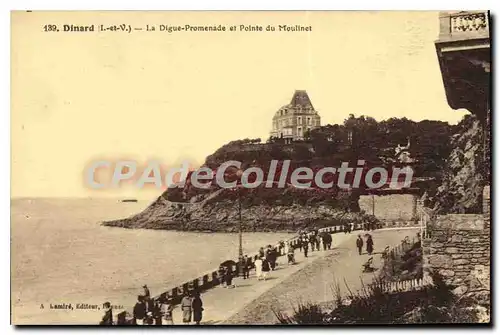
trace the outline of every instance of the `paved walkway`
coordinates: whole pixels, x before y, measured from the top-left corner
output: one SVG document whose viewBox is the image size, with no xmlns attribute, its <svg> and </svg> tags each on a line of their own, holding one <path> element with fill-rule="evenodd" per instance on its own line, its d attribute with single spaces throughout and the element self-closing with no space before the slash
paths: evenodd
<svg viewBox="0 0 500 335">
<path fill-rule="evenodd" d="M 363 274 L 361 270 L 362 264 L 370 257 L 366 254 L 359 256 L 355 247 L 355 240 L 358 234 L 365 234 L 361 231 L 355 231 L 350 234 L 333 234 L 332 250 L 310 252 L 309 257 L 305 258 L 303 254 L 296 250 L 296 265 L 286 265 L 286 257 L 279 257 L 278 262 L 278 268 L 269 274 L 267 281 L 258 281 L 252 272 L 250 279 L 234 278 L 235 288 L 216 287 L 202 294 L 204 308 L 202 324 L 273 324 L 277 322 L 273 310 L 291 314 L 299 301 L 324 302 L 333 300 L 332 288 L 339 283 L 342 295 L 348 292 L 343 280 L 347 282 L 351 291 L 356 291 L 362 288 L 361 278 L 366 285 L 373 279 L 374 274 Z M 380 254 L 387 245 L 393 246 L 398 244 L 406 235 L 411 236 L 417 232 L 416 228 L 391 229 L 372 231 L 375 249 L 374 264 L 377 269 L 381 264 Z M 173 316 L 175 324 L 182 324 L 182 313 L 178 306 L 174 309 Z"/>
</svg>

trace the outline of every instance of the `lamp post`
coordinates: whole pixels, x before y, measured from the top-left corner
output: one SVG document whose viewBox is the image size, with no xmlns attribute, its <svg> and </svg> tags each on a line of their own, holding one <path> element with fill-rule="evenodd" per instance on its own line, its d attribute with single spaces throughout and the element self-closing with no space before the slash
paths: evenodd
<svg viewBox="0 0 500 335">
<path fill-rule="evenodd" d="M 242 224 L 241 203 L 241 194 L 240 192 L 241 188 L 241 184 L 239 187 L 237 184 L 238 203 L 238 207 L 239 223 L 238 228 L 239 226 L 238 232 L 239 230 L 239 244 L 238 255 L 239 267 L 238 265 L 239 272 L 239 276 L 243 276 L 243 253 L 242 232 Z M 242 170 L 238 170 L 236 174 L 241 181 Z"/>
</svg>

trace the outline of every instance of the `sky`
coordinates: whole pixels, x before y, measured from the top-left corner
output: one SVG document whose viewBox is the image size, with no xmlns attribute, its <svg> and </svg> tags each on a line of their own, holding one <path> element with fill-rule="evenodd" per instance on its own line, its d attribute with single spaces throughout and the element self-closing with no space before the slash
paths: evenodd
<svg viewBox="0 0 500 335">
<path fill-rule="evenodd" d="M 85 183 L 85 172 L 92 162 L 99 160 L 136 160 L 140 165 L 155 160 L 167 166 L 177 167 L 186 160 L 196 167 L 210 154 L 229 141 L 246 138 L 268 138 L 274 112 L 289 102 L 296 89 L 306 90 L 325 124 L 341 123 L 350 114 L 371 116 L 380 121 L 392 117 L 406 117 L 413 120 L 441 120 L 456 124 L 468 112 L 453 110 L 447 104 L 434 43 L 439 33 L 438 12 L 317 12 L 13 12 L 12 17 L 11 64 L 11 197 L 121 197 L 154 198 L 162 192 L 153 188 L 139 190 L 131 184 L 124 188 L 92 190 Z M 311 32 L 159 32 L 160 25 L 187 25 L 193 26 L 210 25 L 262 25 L 294 25 L 311 26 Z M 43 31 L 46 24 L 56 25 L 62 30 L 63 24 L 104 26 L 125 24 L 144 29 L 130 32 L 60 32 Z M 157 31 L 145 31 L 146 25 L 155 26 Z"/>
</svg>

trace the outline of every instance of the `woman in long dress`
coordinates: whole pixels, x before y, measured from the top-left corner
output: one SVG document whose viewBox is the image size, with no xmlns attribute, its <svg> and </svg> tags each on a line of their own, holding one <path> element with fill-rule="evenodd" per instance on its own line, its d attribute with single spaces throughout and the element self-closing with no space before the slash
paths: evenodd
<svg viewBox="0 0 500 335">
<path fill-rule="evenodd" d="M 286 242 L 285 243 L 283 250 L 283 255 L 287 255 L 289 252 L 290 247 L 290 243 L 288 241 Z"/>
<path fill-rule="evenodd" d="M 199 293 L 196 293 L 192 303 L 193 315 L 193 321 L 197 324 L 195 325 L 199 325 L 202 319 L 203 304 Z"/>
<path fill-rule="evenodd" d="M 366 249 L 368 254 L 371 255 L 373 251 L 373 249 L 374 243 L 371 235 L 368 235 L 366 242 Z"/>
<path fill-rule="evenodd" d="M 261 258 L 257 258 L 254 263 L 256 272 L 256 275 L 259 281 L 260 280 L 262 279 L 262 266 L 263 262 Z"/>
<path fill-rule="evenodd" d="M 225 272 L 226 270 L 224 279 L 225 277 L 226 287 L 229 288 L 234 288 L 234 285 L 232 283 L 233 278 L 232 269 L 228 267 L 226 267 Z"/>
<path fill-rule="evenodd" d="M 183 298 L 181 302 L 181 307 L 183 315 L 183 323 L 187 324 L 191 322 L 192 312 L 192 300 L 188 293 L 186 293 Z"/>
<path fill-rule="evenodd" d="M 265 258 L 262 261 L 262 265 L 263 279 L 266 280 L 271 269 L 269 261 Z"/>
</svg>

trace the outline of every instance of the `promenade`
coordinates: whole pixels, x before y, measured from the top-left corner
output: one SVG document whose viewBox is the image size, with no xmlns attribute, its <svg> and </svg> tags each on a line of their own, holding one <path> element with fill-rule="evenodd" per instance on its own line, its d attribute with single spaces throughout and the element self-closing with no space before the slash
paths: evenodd
<svg viewBox="0 0 500 335">
<path fill-rule="evenodd" d="M 354 231 L 350 234 L 338 233 L 333 235 L 332 250 L 309 252 L 308 259 L 296 249 L 296 265 L 287 265 L 285 256 L 279 257 L 277 270 L 270 272 L 267 281 L 258 281 L 253 270 L 249 279 L 234 278 L 235 288 L 226 288 L 218 286 L 201 294 L 204 307 L 202 324 L 208 325 L 223 324 L 273 324 L 277 322 L 273 310 L 291 314 L 299 301 L 321 303 L 333 300 L 334 296 L 332 290 L 337 282 L 340 286 L 341 294 L 345 295 L 348 291 L 345 281 L 353 292 L 362 288 L 362 283 L 367 284 L 373 280 L 375 273 L 362 273 L 362 265 L 370 257 L 366 253 L 359 256 L 355 244 L 355 240 L 358 234 L 365 235 L 365 231 Z M 374 258 L 374 265 L 377 270 L 381 267 L 381 253 L 387 245 L 394 246 L 400 243 L 405 236 L 413 236 L 419 228 L 389 228 L 368 232 L 373 236 L 375 253 Z M 182 311 L 176 306 L 173 313 L 174 324 L 182 325 Z"/>
</svg>

